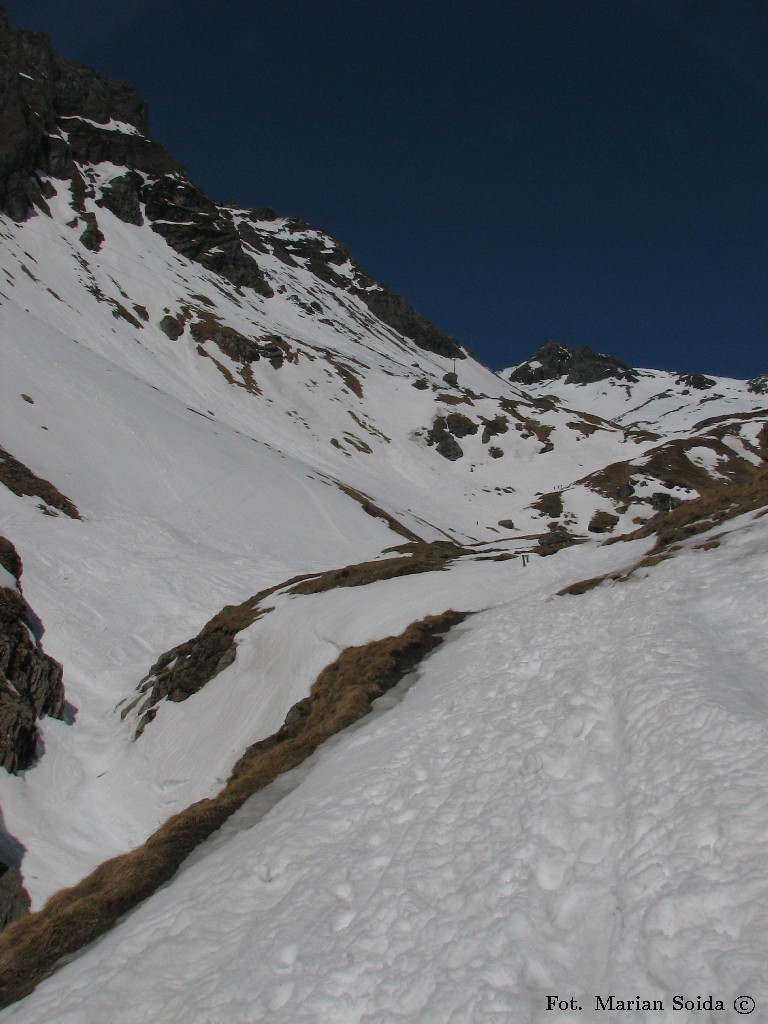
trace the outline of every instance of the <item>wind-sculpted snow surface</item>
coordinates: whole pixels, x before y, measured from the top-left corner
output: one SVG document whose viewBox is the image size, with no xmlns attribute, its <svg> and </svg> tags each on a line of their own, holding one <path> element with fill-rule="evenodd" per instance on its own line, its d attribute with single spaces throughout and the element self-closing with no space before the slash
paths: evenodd
<svg viewBox="0 0 768 1024">
<path fill-rule="evenodd" d="M 732 522 L 718 549 L 685 548 L 673 559 L 626 583 L 599 587 L 580 597 L 551 598 L 559 561 L 573 568 L 573 552 L 510 568 L 506 599 L 468 621 L 427 661 L 401 703 L 344 735 L 279 785 L 274 804 L 247 805 L 171 884 L 0 1020 L 23 1024 L 53 1019 L 62 1024 L 129 1024 L 144 1019 L 163 1024 L 389 1024 L 396 1020 L 433 1024 L 562 1021 L 546 1004 L 550 996 L 578 1001 L 581 1020 L 738 1021 L 733 999 L 745 994 L 768 1007 L 765 965 L 768 906 L 764 827 L 768 811 L 768 699 L 764 667 L 768 660 L 762 599 L 768 579 L 767 520 L 745 516 Z M 595 1009 L 596 998 L 660 1002 L 665 1010 L 645 1016 Z M 726 1008 L 715 1016 L 673 1007 L 673 997 L 722 1000 Z"/>
</svg>

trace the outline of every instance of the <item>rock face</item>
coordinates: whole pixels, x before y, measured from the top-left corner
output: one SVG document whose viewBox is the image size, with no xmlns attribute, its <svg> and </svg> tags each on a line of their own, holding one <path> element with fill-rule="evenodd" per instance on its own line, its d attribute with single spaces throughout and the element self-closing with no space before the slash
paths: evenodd
<svg viewBox="0 0 768 1024">
<path fill-rule="evenodd" d="M 587 384 L 610 378 L 634 382 L 639 378 L 633 369 L 615 357 L 599 353 L 586 346 L 573 349 L 554 341 L 549 341 L 528 360 L 517 367 L 510 376 L 511 382 L 529 385 L 543 381 L 564 378 L 566 383 Z"/>
<path fill-rule="evenodd" d="M 94 70 L 63 59 L 53 49 L 48 35 L 9 29 L 5 12 L 0 8 L 0 209 L 14 219 L 25 220 L 33 206 L 47 212 L 44 175 L 71 182 L 73 210 L 83 219 L 82 245 L 97 252 L 102 240 L 96 216 L 85 210 L 84 199 L 88 196 L 126 222 L 139 225 L 143 220 L 142 204 L 148 207 L 153 229 L 159 231 L 175 250 L 229 279 L 234 285 L 252 287 L 264 296 L 272 293 L 255 261 L 244 252 L 230 213 L 217 208 L 201 191 L 183 178 L 183 170 L 161 145 L 147 137 L 147 105 L 131 85 L 107 79 Z M 107 161 L 127 171 L 115 177 L 95 197 L 82 172 L 83 166 Z"/>
<path fill-rule="evenodd" d="M 37 173 L 39 169 L 56 178 L 81 178 L 75 161 L 86 159 L 93 161 L 122 156 L 117 163 L 132 165 L 151 172 L 177 170 L 178 166 L 162 148 L 146 139 L 147 107 L 135 89 L 126 83 L 110 81 L 93 70 L 65 60 L 56 54 L 48 35 L 9 29 L 5 10 L 0 10 L 0 208 L 16 220 L 24 219 L 32 206 L 46 209 L 44 191 Z M 133 127 L 129 134 L 107 130 L 111 119 Z M 66 135 L 61 130 L 66 122 Z"/>
<path fill-rule="evenodd" d="M 253 254 L 272 254 L 288 265 L 303 266 L 320 279 L 357 298 L 375 316 L 428 351 L 457 360 L 466 357 L 457 341 L 436 328 L 399 294 L 377 282 L 354 263 L 347 248 L 297 218 L 280 218 L 266 206 L 240 211 L 234 203 L 215 204 L 185 176 L 182 166 L 159 144 L 148 136 L 148 107 L 131 84 L 109 80 L 94 70 L 63 59 L 54 51 L 48 35 L 9 28 L 4 10 L 0 7 L 0 210 L 20 222 L 35 208 L 46 214 L 52 179 L 69 183 L 72 208 L 81 228 L 80 239 L 82 246 L 97 253 L 103 242 L 98 211 L 105 209 L 126 223 L 140 225 L 146 221 L 173 249 L 240 288 L 249 288 L 266 299 L 275 294 Z M 95 187 L 89 179 L 88 167 L 109 162 L 123 171 Z M 264 231 L 259 224 L 284 220 L 285 232 Z"/>
<path fill-rule="evenodd" d="M 436 328 L 403 297 L 385 286 L 380 286 L 375 289 L 358 290 L 354 291 L 366 304 L 373 314 L 390 326 L 411 339 L 421 348 L 449 358 L 464 359 L 465 354 L 456 341 Z"/>
<path fill-rule="evenodd" d="M 4 930 L 8 925 L 29 913 L 30 905 L 30 898 L 22 882 L 21 875 L 18 869 L 0 862 L 0 931 Z"/>
<path fill-rule="evenodd" d="M 700 373 L 680 375 L 677 379 L 676 384 L 696 390 L 708 390 L 715 386 L 716 381 Z"/>
<path fill-rule="evenodd" d="M 28 768 L 33 763 L 37 738 L 37 719 L 45 715 L 62 719 L 64 710 L 64 695 L 61 665 L 44 653 L 35 632 L 39 624 L 23 598 L 18 582 L 21 571 L 21 562 L 13 546 L 4 538 L 0 538 L 0 563 L 16 580 L 17 587 L 0 586 L 0 764 L 11 773 Z"/>
</svg>

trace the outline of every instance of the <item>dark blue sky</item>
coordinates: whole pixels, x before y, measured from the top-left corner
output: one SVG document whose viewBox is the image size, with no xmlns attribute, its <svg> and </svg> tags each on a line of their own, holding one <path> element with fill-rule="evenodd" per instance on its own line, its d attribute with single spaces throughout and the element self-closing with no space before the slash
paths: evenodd
<svg viewBox="0 0 768 1024">
<path fill-rule="evenodd" d="M 135 0 L 117 3 L 110 0 L 2 0 L 13 26 L 47 30 L 62 54 L 133 82 L 149 102 L 152 131 L 211 195 L 301 216 L 345 242 L 368 271 L 409 297 L 436 325 L 452 334 L 494 368 L 522 360 L 550 337 L 571 345 L 587 344 L 637 365 L 748 377 L 768 370 L 768 2 L 764 0 L 320 0 Z"/>
</svg>

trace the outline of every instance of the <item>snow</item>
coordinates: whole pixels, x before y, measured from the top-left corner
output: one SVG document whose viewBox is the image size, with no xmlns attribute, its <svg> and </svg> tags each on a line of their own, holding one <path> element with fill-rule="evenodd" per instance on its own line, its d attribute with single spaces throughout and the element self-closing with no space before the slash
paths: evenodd
<svg viewBox="0 0 768 1024">
<path fill-rule="evenodd" d="M 709 448 L 699 446 L 688 449 L 686 453 L 687 457 L 692 463 L 705 469 L 712 475 L 723 477 L 718 472 L 718 468 L 721 464 L 721 460 L 719 456 L 716 452 Z"/>
<path fill-rule="evenodd" d="M 0 1020 L 19 1024 L 53 1018 L 65 1024 L 122 1024 L 145 1018 L 164 1024 L 289 1024 L 334 1021 L 362 1024 L 549 1020 L 548 995 L 574 996 L 590 1011 L 596 994 L 661 999 L 668 1012 L 655 1019 L 694 1022 L 695 1011 L 671 1011 L 673 995 L 713 994 L 730 1008 L 719 1020 L 737 1020 L 732 1001 L 744 992 L 766 1006 L 765 962 L 768 907 L 764 828 L 768 806 L 768 699 L 764 670 L 768 655 L 761 601 L 768 580 L 767 523 L 744 518 L 716 551 L 687 550 L 638 579 L 599 588 L 579 597 L 553 598 L 554 577 L 572 569 L 573 553 L 531 563 L 476 563 L 461 569 L 495 604 L 464 624 L 425 662 L 400 702 L 329 744 L 291 779 L 281 779 L 273 807 L 267 794 L 255 798 L 169 885 Z M 416 594 L 401 591 L 392 580 L 404 619 L 422 609 Z M 318 597 L 306 620 L 314 624 L 325 602 Z M 376 607 L 390 609 L 393 603 L 378 595 Z"/>
<path fill-rule="evenodd" d="M 100 130 L 140 136 L 143 135 L 135 125 L 110 118 L 109 120 L 103 123 L 84 117 L 78 115 L 64 116 L 59 119 L 63 121 L 70 121 L 74 120 L 86 123 Z"/>
<path fill-rule="evenodd" d="M 701 420 L 747 409 L 766 409 L 765 396 L 749 392 L 744 381 L 723 377 L 712 377 L 716 386 L 704 391 L 693 390 L 676 381 L 676 374 L 650 369 L 637 369 L 638 381 L 632 382 L 616 379 L 608 379 L 589 384 L 568 384 L 562 379 L 540 382 L 525 389 L 532 395 L 555 397 L 574 409 L 599 410 L 600 415 L 623 426 L 661 430 L 668 436 L 686 433 Z M 500 373 L 501 378 L 508 378 L 513 367 Z"/>
<path fill-rule="evenodd" d="M 682 387 L 671 374 L 643 369 L 636 385 L 545 383 L 523 391 L 469 359 L 457 364 L 458 389 L 442 381 L 454 361 L 422 350 L 374 317 L 362 301 L 271 255 L 256 256 L 276 295 L 268 299 L 239 290 L 174 253 L 150 227 L 125 224 L 96 203 L 99 187 L 125 169 L 106 162 L 86 171 L 95 194 L 85 199 L 106 238 L 99 254 L 82 249 L 67 182 L 51 181 L 50 213 L 17 225 L 3 219 L 0 255 L 0 444 L 77 504 L 83 520 L 43 516 L 37 499 L 0 488 L 0 534 L 13 540 L 22 558 L 24 595 L 44 624 L 43 647 L 64 664 L 68 720 L 40 722 L 44 756 L 18 777 L 0 773 L 4 826 L 26 848 L 21 868 L 35 908 L 107 858 L 139 844 L 164 820 L 196 799 L 216 794 L 245 747 L 273 732 L 343 648 L 398 633 L 416 618 L 453 608 L 474 613 L 375 712 L 252 800 L 162 889 L 0 1019 L 15 1022 L 206 1024 L 342 1024 L 536 1022 L 561 1019 L 545 1007 L 548 996 L 582 999 L 589 1020 L 596 993 L 661 998 L 668 1010 L 653 1020 L 702 1021 L 702 1015 L 669 1009 L 672 994 L 749 994 L 766 1006 L 766 714 L 764 594 L 768 567 L 768 520 L 745 516 L 719 526 L 720 546 L 702 550 L 697 536 L 665 563 L 573 598 L 556 596 L 568 584 L 635 566 L 653 540 L 604 545 L 586 529 L 596 509 L 611 513 L 616 503 L 579 482 L 604 467 L 634 459 L 637 496 L 648 498 L 661 486 L 640 468 L 651 451 L 669 437 L 703 437 L 688 450 L 696 465 L 718 473 L 706 420 L 728 415 L 726 444 L 748 464 L 758 465 L 765 399 L 722 377 L 704 394 Z M 270 610 L 236 637 L 237 659 L 189 701 L 162 704 L 136 743 L 136 714 L 118 714 L 159 655 L 195 635 L 218 610 L 292 577 L 383 556 L 404 539 L 344 492 L 349 486 L 426 540 L 454 538 L 477 551 L 444 570 L 309 596 L 276 593 L 263 603 Z M 254 360 L 251 391 L 238 363 L 207 341 L 198 351 L 189 325 L 209 314 L 247 339 L 283 338 L 290 352 L 282 368 Z M 550 490 L 563 494 L 563 521 L 587 542 L 546 558 L 486 560 L 530 551 L 551 521 L 530 506 Z M 467 414 L 481 429 L 460 440 L 465 458 L 449 464 L 426 441 L 435 415 Z M 279 237 L 332 241 L 279 217 L 258 229 Z M 510 429 L 492 439 L 505 456 L 491 459 L 481 426 L 501 414 Z M 172 342 L 157 325 L 167 313 L 185 320 L 181 338 Z M 579 409 L 605 417 L 598 431 L 583 433 Z M 632 504 L 616 531 L 654 509 Z M 339 365 L 357 376 L 363 397 L 349 389 Z M 558 396 L 552 408 L 534 406 L 530 396 Z M 530 423 L 550 431 L 548 452 Z M 357 272 L 349 261 L 333 268 L 346 277 Z M 682 500 L 694 493 L 663 484 Z"/>
<path fill-rule="evenodd" d="M 8 588 L 18 590 L 17 582 L 14 576 L 0 565 L 0 587 Z"/>
</svg>

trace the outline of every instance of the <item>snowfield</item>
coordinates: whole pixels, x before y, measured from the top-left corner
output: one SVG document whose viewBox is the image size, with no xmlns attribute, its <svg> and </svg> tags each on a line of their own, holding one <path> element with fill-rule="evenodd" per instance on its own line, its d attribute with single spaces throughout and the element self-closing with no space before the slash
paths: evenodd
<svg viewBox="0 0 768 1024">
<path fill-rule="evenodd" d="M 446 1024 L 564 1019 L 546 1008 L 548 996 L 577 1000 L 584 1008 L 579 1020 L 738 1021 L 732 1001 L 744 993 L 768 1007 L 765 961 L 768 930 L 768 876 L 765 872 L 768 751 L 767 650 L 763 597 L 768 579 L 768 519 L 736 519 L 717 549 L 687 548 L 625 583 L 605 584 L 581 596 L 553 597 L 578 562 L 592 574 L 605 568 L 605 552 L 567 551 L 548 559 L 464 565 L 441 576 L 464 575 L 459 591 L 485 590 L 487 610 L 469 618 L 422 665 L 399 701 L 333 740 L 307 763 L 257 796 L 202 848 L 169 885 L 22 1002 L 0 1014 L 8 1022 L 213 1024 L 388 1023 L 399 1020 Z M 423 578 L 390 581 L 391 598 L 377 597 L 375 607 L 413 618 L 423 612 Z M 650 1016 L 594 1010 L 596 995 L 661 1000 L 665 1009 Z M 716 1016 L 671 1008 L 674 995 L 723 999 L 727 1009 Z M 336 592 L 318 597 L 306 623 L 328 627 L 323 598 L 339 599 Z M 634 561 L 616 544 L 613 564 Z"/>
</svg>

